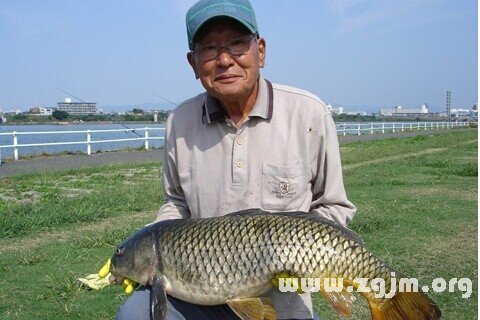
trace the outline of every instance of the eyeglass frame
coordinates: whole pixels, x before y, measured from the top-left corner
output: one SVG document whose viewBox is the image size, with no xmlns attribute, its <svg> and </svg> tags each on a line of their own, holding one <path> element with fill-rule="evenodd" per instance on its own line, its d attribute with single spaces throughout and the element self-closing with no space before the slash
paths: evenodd
<svg viewBox="0 0 480 320">
<path fill-rule="evenodd" d="M 254 41 L 259 39 L 259 35 L 253 33 L 248 35 L 251 38 L 250 41 L 248 49 L 244 52 L 239 54 L 232 54 L 229 49 L 227 45 L 235 40 L 247 38 L 247 36 L 244 37 L 239 37 L 235 38 L 216 46 L 216 49 L 217 53 L 215 57 L 208 59 L 200 59 L 205 62 L 210 61 L 217 59 L 220 55 L 222 46 L 223 47 L 225 47 L 226 51 L 230 56 L 235 57 L 239 57 L 246 54 L 251 47 Z M 190 50 L 194 55 L 199 56 L 199 53 L 194 50 Z"/>
</svg>

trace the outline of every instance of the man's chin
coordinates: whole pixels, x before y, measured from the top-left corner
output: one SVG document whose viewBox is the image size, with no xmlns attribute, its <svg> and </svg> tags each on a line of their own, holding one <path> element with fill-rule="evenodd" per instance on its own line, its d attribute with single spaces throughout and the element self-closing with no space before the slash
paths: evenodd
<svg viewBox="0 0 480 320">
<path fill-rule="evenodd" d="M 246 96 L 248 91 L 244 88 L 240 86 L 236 85 L 236 83 L 234 84 L 223 84 L 217 85 L 215 86 L 213 96 L 222 101 L 223 100 L 228 100 L 241 98 Z"/>
</svg>

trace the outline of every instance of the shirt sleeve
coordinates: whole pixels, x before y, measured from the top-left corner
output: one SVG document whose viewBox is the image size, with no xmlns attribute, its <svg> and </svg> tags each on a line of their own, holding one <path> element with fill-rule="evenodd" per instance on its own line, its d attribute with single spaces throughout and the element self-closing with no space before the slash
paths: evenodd
<svg viewBox="0 0 480 320">
<path fill-rule="evenodd" d="M 356 207 L 347 198 L 344 186 L 338 140 L 335 125 L 330 113 L 324 116 L 324 134 L 320 136 L 318 156 L 313 158 L 311 165 L 316 167 L 317 171 L 317 175 L 312 183 L 313 197 L 309 212 L 317 214 L 345 226 L 351 221 L 356 212 Z"/>
<path fill-rule="evenodd" d="M 165 201 L 157 213 L 155 222 L 172 219 L 186 219 L 192 217 L 182 188 L 180 182 L 177 166 L 175 147 L 175 136 L 172 129 L 173 115 L 170 115 L 167 121 L 165 137 L 164 156 L 162 167 L 163 182 L 164 190 L 164 199 Z"/>
</svg>

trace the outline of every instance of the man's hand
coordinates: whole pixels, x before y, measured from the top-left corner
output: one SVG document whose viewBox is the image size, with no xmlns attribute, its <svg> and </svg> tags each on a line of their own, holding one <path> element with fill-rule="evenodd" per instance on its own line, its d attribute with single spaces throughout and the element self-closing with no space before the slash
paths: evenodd
<svg viewBox="0 0 480 320">
<path fill-rule="evenodd" d="M 139 284 L 132 280 L 131 279 L 125 278 L 122 283 L 122 286 L 125 292 L 125 293 L 129 294 L 133 292 L 134 290 L 138 285 Z M 100 270 L 98 273 L 98 278 L 103 279 L 110 275 L 111 260 L 109 258 L 104 265 Z"/>
</svg>

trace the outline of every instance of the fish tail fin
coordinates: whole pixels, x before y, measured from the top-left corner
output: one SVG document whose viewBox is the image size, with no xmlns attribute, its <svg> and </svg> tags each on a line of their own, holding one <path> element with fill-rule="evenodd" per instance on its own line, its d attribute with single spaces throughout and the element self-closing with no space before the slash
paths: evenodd
<svg viewBox="0 0 480 320">
<path fill-rule="evenodd" d="M 441 312 L 437 305 L 425 294 L 420 292 L 398 292 L 393 298 L 383 304 L 379 305 L 375 300 L 368 300 L 371 312 L 371 316 L 372 320 L 401 320 L 405 319 L 412 320 L 438 320 L 441 316 Z"/>
</svg>

